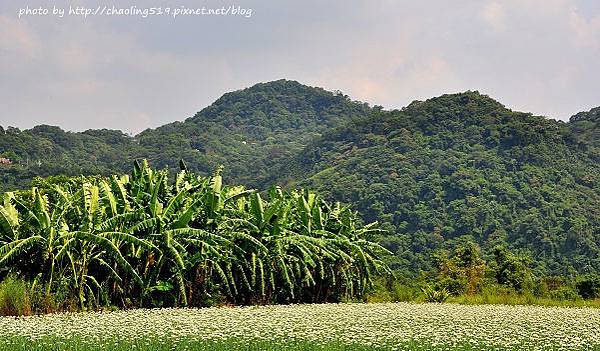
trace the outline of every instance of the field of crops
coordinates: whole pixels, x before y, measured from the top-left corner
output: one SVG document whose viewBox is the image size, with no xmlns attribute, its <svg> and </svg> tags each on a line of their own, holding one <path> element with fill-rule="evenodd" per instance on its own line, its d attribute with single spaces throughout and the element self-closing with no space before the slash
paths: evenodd
<svg viewBox="0 0 600 351">
<path fill-rule="evenodd" d="M 491 349 L 528 350 L 584 350 L 600 348 L 600 310 L 587 308 L 555 308 L 526 306 L 431 304 L 390 303 L 386 304 L 334 304 L 192 309 L 163 309 L 67 314 L 26 317 L 0 317 L 0 350 L 41 350 L 45 349 L 106 350 L 231 350 L 235 349 L 254 350 L 432 350 L 487 350 Z"/>
</svg>

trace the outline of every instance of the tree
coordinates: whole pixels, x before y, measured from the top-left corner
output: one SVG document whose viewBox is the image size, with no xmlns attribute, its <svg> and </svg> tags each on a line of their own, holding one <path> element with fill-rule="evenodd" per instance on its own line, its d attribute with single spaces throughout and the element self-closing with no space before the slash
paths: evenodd
<svg viewBox="0 0 600 351">
<path fill-rule="evenodd" d="M 493 248 L 493 261 L 490 266 L 491 269 L 498 284 L 504 285 L 514 289 L 517 291 L 523 291 L 531 288 L 533 281 L 532 273 L 529 267 L 530 258 L 529 257 L 516 255 L 508 250 L 506 247 L 500 245 Z"/>
</svg>

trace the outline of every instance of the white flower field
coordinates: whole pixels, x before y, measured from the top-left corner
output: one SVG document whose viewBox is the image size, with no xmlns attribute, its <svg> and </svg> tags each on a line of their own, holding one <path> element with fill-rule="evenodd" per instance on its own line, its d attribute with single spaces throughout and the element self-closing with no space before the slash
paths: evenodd
<svg viewBox="0 0 600 351">
<path fill-rule="evenodd" d="M 491 349 L 528 350 L 582 350 L 595 349 L 600 346 L 600 310 L 591 308 L 562 308 L 525 306 L 386 303 L 382 304 L 345 304 L 289 305 L 254 307 L 230 307 L 195 309 L 163 309 L 65 314 L 25 317 L 0 317 L 0 349 L 131 349 L 230 349 L 323 349 L 442 350 L 487 350 Z"/>
</svg>

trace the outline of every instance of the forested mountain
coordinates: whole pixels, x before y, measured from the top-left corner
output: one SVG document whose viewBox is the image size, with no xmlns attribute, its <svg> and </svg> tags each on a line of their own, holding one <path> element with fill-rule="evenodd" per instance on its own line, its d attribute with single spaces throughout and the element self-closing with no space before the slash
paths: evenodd
<svg viewBox="0 0 600 351">
<path fill-rule="evenodd" d="M 46 176 L 54 174 L 109 174 L 113 172 L 126 172 L 135 158 L 146 158 L 156 167 L 178 168 L 178 159 L 185 159 L 190 169 L 209 175 L 220 165 L 225 165 L 225 173 L 232 183 L 241 183 L 251 186 L 263 187 L 278 179 L 279 168 L 324 131 L 340 125 L 351 119 L 363 117 L 370 109 L 366 103 L 353 102 L 345 95 L 303 85 L 294 81 L 280 80 L 268 83 L 262 83 L 246 89 L 225 94 L 214 103 L 183 122 L 176 122 L 154 129 L 149 129 L 132 138 L 119 131 L 107 130 L 90 130 L 80 133 L 66 132 L 55 126 L 38 126 L 32 129 L 21 131 L 15 128 L 0 129 L 0 157 L 10 158 L 14 164 L 9 167 L 0 165 L 0 191 L 27 186 L 33 175 Z"/>
<path fill-rule="evenodd" d="M 143 156 L 145 152 L 132 138 L 119 131 L 111 130 L 90 130 L 80 133 L 67 132 L 56 126 L 39 125 L 29 130 L 22 131 L 16 128 L 9 127 L 5 129 L 0 126 L 0 157 L 9 159 L 12 164 L 0 164 L 0 192 L 17 188 L 26 188 L 34 176 L 93 174 L 109 174 L 116 171 L 123 172 L 130 168 L 132 160 Z"/>
<path fill-rule="evenodd" d="M 397 253 L 400 267 L 427 268 L 430 251 L 441 248 L 449 248 L 462 240 L 475 239 L 485 250 L 504 242 L 512 249 L 523 249 L 532 257 L 536 268 L 545 274 L 594 271 L 600 268 L 598 256 L 600 240 L 600 162 L 588 149 L 585 139 L 573 131 L 574 125 L 508 110 L 499 103 L 476 92 L 465 92 L 413 103 L 400 111 L 374 112 L 368 120 L 332 131 L 306 148 L 297 160 L 298 172 L 311 175 L 300 183 L 317 189 L 334 198 L 354 204 L 365 219 L 380 219 L 391 232 L 396 233 L 383 239 L 384 244 Z"/>
<path fill-rule="evenodd" d="M 175 168 L 179 159 L 184 159 L 190 169 L 209 175 L 222 163 L 228 180 L 263 189 L 273 184 L 304 186 L 319 190 L 330 198 L 353 204 L 366 221 L 379 220 L 390 233 L 380 240 L 396 254 L 396 267 L 413 272 L 430 267 L 432 253 L 439 249 L 448 249 L 465 240 L 476 240 L 485 252 L 498 243 L 505 243 L 509 248 L 529 255 L 535 268 L 542 274 L 563 274 L 592 272 L 600 269 L 600 175 L 599 108 L 577 114 L 567 123 L 509 110 L 493 99 L 475 92 L 445 95 L 422 102 L 417 100 L 401 110 L 387 111 L 350 100 L 347 96 L 281 79 L 227 94 L 189 119 L 145 131 L 134 137 L 115 131 L 103 130 L 78 133 L 65 132 L 56 127 L 40 126 L 23 132 L 13 128 L 0 130 L 0 157 L 10 158 L 14 164 L 0 164 L 0 191 L 25 186 L 34 175 L 69 174 L 103 174 L 126 171 L 134 158 L 148 158 L 153 166 Z"/>
<path fill-rule="evenodd" d="M 582 146 L 587 148 L 591 147 L 595 148 L 591 152 L 594 156 L 596 160 L 600 160 L 600 107 L 596 107 L 587 112 L 581 112 L 571 117 L 570 122 L 570 126 L 573 131 L 582 142 Z"/>
<path fill-rule="evenodd" d="M 147 158 L 157 167 L 168 166 L 175 168 L 179 158 L 184 158 L 191 168 L 209 175 L 218 165 L 225 165 L 226 174 L 236 182 L 261 187 L 278 178 L 279 170 L 291 157 L 299 152 L 314 138 L 319 136 L 324 131 L 343 124 L 347 121 L 364 116 L 369 110 L 368 105 L 351 101 L 344 95 L 306 86 L 294 81 L 280 80 L 268 83 L 262 83 L 243 90 L 225 94 L 210 106 L 183 122 L 177 122 L 152 130 L 146 130 L 137 137 L 141 146 L 148 150 Z"/>
</svg>

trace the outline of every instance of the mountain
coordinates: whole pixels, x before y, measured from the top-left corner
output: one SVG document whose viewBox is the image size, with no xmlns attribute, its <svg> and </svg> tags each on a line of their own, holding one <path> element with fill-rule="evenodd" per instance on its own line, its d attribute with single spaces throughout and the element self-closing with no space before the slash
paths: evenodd
<svg viewBox="0 0 600 351">
<path fill-rule="evenodd" d="M 115 130 L 90 130 L 80 133 L 66 132 L 58 127 L 42 125 L 25 131 L 10 127 L 0 129 L 0 156 L 12 160 L 12 166 L 0 165 L 0 191 L 26 187 L 34 176 L 93 174 L 105 174 L 128 171 L 134 158 L 146 158 L 156 167 L 178 168 L 178 160 L 183 158 L 191 169 L 209 175 L 220 165 L 224 165 L 226 178 L 233 183 L 243 183 L 252 187 L 263 187 L 271 184 L 287 160 L 300 151 L 314 138 L 320 136 L 322 132 L 344 123 L 350 119 L 363 117 L 370 109 L 367 104 L 350 101 L 345 95 L 303 85 L 295 81 L 279 80 L 272 82 L 258 84 L 246 89 L 225 94 L 214 103 L 183 122 L 176 122 L 154 129 L 148 129 L 133 138 Z"/>
<path fill-rule="evenodd" d="M 600 107 L 596 107 L 586 112 L 580 112 L 570 118 L 570 122 L 574 122 L 589 121 L 595 123 L 596 123 L 600 121 Z"/>
<path fill-rule="evenodd" d="M 130 137 L 119 131 L 109 130 L 90 130 L 79 133 L 66 132 L 58 127 L 41 125 L 28 130 L 21 130 L 11 127 L 5 129 L 0 126 L 0 157 L 9 159 L 11 164 L 0 164 L 0 192 L 17 188 L 26 188 L 34 176 L 93 174 L 109 174 L 113 172 L 123 172 L 130 168 L 131 160 L 137 157 L 141 157 L 147 153 Z"/>
<path fill-rule="evenodd" d="M 398 266 L 416 270 L 429 267 L 431 254 L 435 249 L 450 248 L 464 240 L 476 240 L 484 250 L 505 242 L 510 248 L 524 251 L 532 257 L 535 268 L 544 274 L 567 274 L 575 272 L 591 272 L 600 268 L 599 252 L 600 236 L 600 162 L 582 146 L 582 139 L 574 130 L 577 126 L 506 109 L 503 105 L 476 91 L 438 97 L 422 102 L 414 102 L 400 111 L 381 111 L 361 123 L 344 126 L 328 133 L 305 149 L 296 159 L 297 169 L 292 172 L 309 175 L 299 183 L 314 188 L 333 198 L 354 204 L 365 220 L 383 220 L 387 229 L 396 234 L 381 239 L 383 243 L 397 253 Z"/>
<path fill-rule="evenodd" d="M 209 174 L 220 165 L 225 165 L 226 176 L 233 181 L 256 187 L 262 187 L 271 183 L 285 162 L 300 151 L 313 139 L 319 136 L 325 131 L 353 119 L 362 117 L 370 110 L 367 104 L 354 102 L 340 93 L 332 93 L 319 88 L 309 87 L 294 81 L 279 80 L 274 82 L 258 84 L 246 89 L 225 94 L 210 106 L 183 122 L 177 122 L 152 130 L 147 130 L 138 135 L 140 145 L 151 151 L 147 156 L 154 165 L 176 167 L 179 158 L 184 158 L 190 168 Z"/>
<path fill-rule="evenodd" d="M 332 199 L 353 204 L 366 221 L 379 220 L 390 233 L 378 239 L 396 254 L 394 265 L 412 274 L 431 267 L 433 253 L 468 240 L 476 241 L 486 253 L 499 242 L 530 256 L 534 268 L 542 274 L 567 274 L 592 272 L 600 269 L 600 153 L 598 119 L 600 108 L 577 114 L 567 123 L 511 110 L 487 96 L 471 91 L 414 102 L 400 110 L 386 110 L 350 100 L 347 96 L 285 80 L 279 80 L 228 93 L 187 120 L 147 130 L 134 137 L 112 130 L 91 130 L 80 133 L 66 132 L 57 127 L 41 126 L 23 131 L 14 128 L 0 129 L 0 157 L 10 158 L 14 164 L 0 164 L 0 191 L 25 186 L 34 175 L 71 174 L 104 174 L 126 171 L 134 158 L 148 158 L 155 167 L 174 168 L 182 157 L 191 169 L 208 174 L 221 164 L 225 166 L 225 179 L 262 189 L 275 184 L 313 187 Z"/>
</svg>

